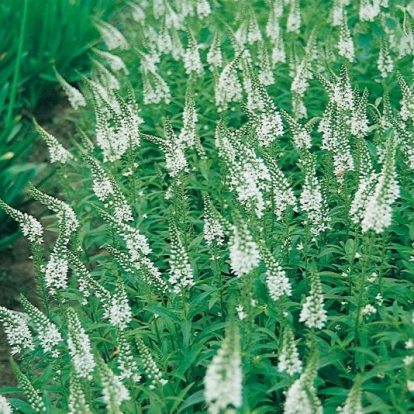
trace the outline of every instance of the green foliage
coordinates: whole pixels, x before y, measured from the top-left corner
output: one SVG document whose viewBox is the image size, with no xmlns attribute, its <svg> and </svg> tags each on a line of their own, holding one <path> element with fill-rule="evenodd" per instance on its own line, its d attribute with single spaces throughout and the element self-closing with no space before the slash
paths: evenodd
<svg viewBox="0 0 414 414">
<path fill-rule="evenodd" d="M 41 250 L 38 224 L 1 204 L 32 239 L 42 311 L 22 300 L 28 319 L 0 307 L 0 318 L 20 366 L 14 369 L 29 403 L 13 397 L 9 403 L 25 412 L 36 412 L 40 396 L 46 409 L 54 412 L 201 413 L 314 413 L 411 412 L 414 408 L 414 354 L 413 175 L 414 93 L 407 73 L 412 7 L 401 1 L 387 6 L 361 2 L 360 8 L 337 0 L 329 11 L 321 2 L 210 1 L 211 15 L 196 8 L 205 1 L 129 3 L 123 13 L 124 36 L 113 27 L 100 25 L 117 45 L 125 67 L 101 51 L 90 78 L 83 78 L 88 106 L 80 110 L 70 156 L 58 157 L 65 152 L 59 141 L 42 131 L 58 169 L 54 178 L 62 191 L 57 200 L 31 187 L 30 194 L 56 214 L 56 223 L 48 229 L 59 233 L 54 245 Z M 385 52 L 391 53 L 393 70 L 378 59 Z M 272 50 L 283 45 L 286 58 Z M 37 228 L 37 239 L 29 231 Z"/>
<path fill-rule="evenodd" d="M 63 0 L 21 1 L 5 0 L 0 3 L 0 187 L 0 197 L 15 206 L 22 202 L 22 194 L 29 181 L 34 179 L 41 167 L 27 161 L 34 140 L 36 136 L 32 131 L 31 118 L 34 111 L 49 100 L 58 101 L 57 82 L 53 68 L 55 67 L 72 82 L 80 80 L 76 71 L 84 72 L 90 69 L 90 61 L 87 54 L 98 41 L 100 37 L 92 18 L 108 19 L 121 4 L 115 0 L 93 0 L 81 1 Z M 17 236 L 6 216 L 0 213 L 0 248 L 9 244 Z"/>
</svg>

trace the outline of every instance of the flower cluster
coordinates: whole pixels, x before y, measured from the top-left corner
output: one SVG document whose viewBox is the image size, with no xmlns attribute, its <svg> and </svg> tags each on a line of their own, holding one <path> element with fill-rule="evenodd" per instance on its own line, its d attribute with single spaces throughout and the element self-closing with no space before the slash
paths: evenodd
<svg viewBox="0 0 414 414">
<path fill-rule="evenodd" d="M 41 311 L 34 306 L 22 295 L 21 300 L 26 312 L 30 317 L 33 322 L 38 333 L 38 337 L 42 347 L 45 353 L 52 351 L 52 356 L 55 358 L 59 357 L 58 345 L 63 342 L 63 338 L 55 324 L 48 319 Z"/>
<path fill-rule="evenodd" d="M 102 359 L 98 359 L 98 363 L 97 364 L 99 373 L 103 387 L 102 393 L 103 399 L 106 405 L 108 411 L 107 412 L 119 414 L 123 412 L 120 409 L 122 403 L 130 399 L 131 398 L 128 390 L 121 381 L 113 372 Z"/>
<path fill-rule="evenodd" d="M 321 403 L 316 394 L 316 391 L 313 384 L 316 376 L 316 364 L 315 357 L 308 362 L 307 367 L 300 377 L 292 384 L 287 393 L 284 409 L 284 414 L 322 414 L 323 410 L 322 409 Z"/>
<path fill-rule="evenodd" d="M 373 194 L 369 196 L 366 202 L 365 212 L 361 224 L 363 233 L 372 228 L 376 233 L 380 233 L 391 224 L 392 216 L 392 203 L 398 198 L 399 192 L 399 186 L 396 177 L 395 164 L 396 138 L 392 136 L 387 140 L 386 149 L 386 158 L 382 170 L 380 174 Z"/>
<path fill-rule="evenodd" d="M 0 198 L 0 207 L 10 216 L 14 219 L 19 222 L 23 234 L 32 244 L 39 245 L 43 243 L 43 228 L 40 222 L 30 215 L 23 213 L 18 210 L 11 207 L 2 200 Z"/>
<path fill-rule="evenodd" d="M 55 70 L 55 74 L 58 81 L 62 88 L 66 94 L 73 109 L 77 110 L 81 107 L 86 106 L 86 101 L 84 97 L 80 91 L 71 85 Z M 45 136 L 50 134 L 40 132 L 44 138 L 48 145 L 50 149 L 51 155 L 51 162 L 54 162 L 53 158 L 58 158 L 59 152 L 58 150 L 60 146 L 57 142 L 52 136 L 48 137 Z M 40 128 L 36 123 L 36 128 Z M 52 152 L 55 153 L 52 157 Z M 65 161 L 59 161 L 63 163 Z M 62 158 L 62 155 L 59 157 Z"/>
<path fill-rule="evenodd" d="M 299 321 L 304 323 L 309 328 L 313 328 L 322 329 L 327 321 L 327 313 L 324 307 L 324 297 L 322 291 L 322 286 L 320 280 L 316 274 L 311 274 L 311 286 L 310 293 L 307 297 L 301 311 Z"/>
<path fill-rule="evenodd" d="M 299 358 L 299 355 L 295 341 L 293 333 L 290 327 L 287 326 L 283 332 L 283 342 L 281 350 L 279 354 L 278 371 L 281 372 L 285 372 L 291 376 L 292 376 L 296 373 L 302 372 L 302 363 Z"/>
<path fill-rule="evenodd" d="M 89 406 L 86 401 L 86 399 L 81 382 L 79 380 L 75 375 L 72 375 L 70 381 L 68 406 L 69 410 L 69 414 L 93 414 Z"/>
<path fill-rule="evenodd" d="M 230 322 L 226 331 L 226 335 L 217 353 L 213 358 L 207 369 L 204 381 L 205 385 L 205 399 L 208 404 L 208 410 L 209 414 L 217 414 L 226 409 L 230 406 L 236 409 L 242 407 L 242 365 L 240 349 L 240 339 L 237 327 L 232 325 L 235 322 Z"/>
<path fill-rule="evenodd" d="M 50 156 L 50 163 L 60 163 L 65 164 L 74 157 L 59 143 L 55 137 L 47 132 L 34 121 L 35 126 L 37 131 L 40 135 L 45 141 L 48 147 Z"/>
<path fill-rule="evenodd" d="M 84 379 L 88 380 L 92 380 L 92 374 L 96 365 L 91 346 L 90 340 L 81 324 L 75 311 L 71 307 L 66 311 L 66 315 L 68 323 L 68 340 L 67 338 L 69 353 L 72 358 L 75 376 L 80 380 Z"/>
<path fill-rule="evenodd" d="M 20 353 L 26 350 L 34 350 L 35 348 L 32 334 L 27 324 L 28 320 L 28 315 L 10 310 L 0 306 L 0 320 L 3 324 L 6 335 L 11 351 L 12 355 Z"/>
<path fill-rule="evenodd" d="M 122 50 L 126 50 L 130 48 L 130 45 L 122 34 L 118 29 L 106 22 L 102 21 L 96 22 L 96 26 L 100 33 L 104 42 L 109 50 L 120 48 Z"/>
<path fill-rule="evenodd" d="M 162 373 L 156 364 L 148 348 L 142 340 L 143 339 L 136 337 L 136 345 L 138 349 L 139 353 L 141 357 L 144 370 L 146 377 L 148 378 L 149 386 L 152 389 L 156 388 L 159 385 L 163 386 L 169 382 L 164 378 Z"/>
<path fill-rule="evenodd" d="M 292 288 L 289 280 L 286 273 L 280 265 L 274 258 L 270 251 L 263 245 L 260 250 L 261 255 L 266 266 L 266 282 L 269 292 L 270 297 L 276 302 L 282 295 L 291 296 L 292 292 Z"/>
<path fill-rule="evenodd" d="M 232 271 L 236 276 L 240 277 L 249 273 L 259 265 L 260 259 L 260 251 L 249 230 L 246 223 L 239 226 L 233 226 L 233 233 L 230 238 L 229 244 L 230 254 L 230 262 Z"/>
<path fill-rule="evenodd" d="M 193 273 L 194 273 L 190 263 L 188 255 L 183 244 L 178 230 L 175 224 L 172 222 L 170 223 L 171 253 L 169 259 L 170 268 L 169 275 L 169 282 L 174 293 L 178 294 L 182 293 L 183 289 L 190 287 L 194 284 Z"/>
</svg>

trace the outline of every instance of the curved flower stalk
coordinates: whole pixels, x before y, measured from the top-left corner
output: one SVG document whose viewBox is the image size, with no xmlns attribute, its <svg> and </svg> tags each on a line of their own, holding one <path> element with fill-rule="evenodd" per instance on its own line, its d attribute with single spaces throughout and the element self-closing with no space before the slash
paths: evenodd
<svg viewBox="0 0 414 414">
<path fill-rule="evenodd" d="M 87 156 L 85 158 L 89 165 L 94 178 L 92 188 L 96 196 L 103 202 L 106 209 L 109 209 L 112 215 L 111 221 L 116 220 L 121 226 L 123 222 L 128 222 L 133 220 L 132 210 L 125 197 L 120 190 L 115 180 L 105 172 L 105 171 L 94 158 Z"/>
<path fill-rule="evenodd" d="M 293 118 L 285 111 L 282 110 L 281 112 L 283 116 L 287 121 L 292 134 L 293 139 L 295 146 L 299 149 L 310 149 L 312 145 L 311 133 L 314 122 L 311 119 L 307 124 L 303 125 L 298 122 Z"/>
<path fill-rule="evenodd" d="M 113 72 L 123 71 L 125 75 L 129 75 L 129 72 L 123 61 L 120 57 L 113 54 L 109 52 L 103 51 L 99 49 L 95 48 L 92 48 L 93 52 L 107 63 Z"/>
<path fill-rule="evenodd" d="M 123 330 L 118 330 L 117 333 L 118 347 L 119 351 L 118 358 L 118 366 L 121 374 L 117 377 L 122 381 L 128 379 L 132 380 L 134 382 L 138 382 L 141 380 L 141 376 L 139 372 L 137 363 L 134 358 L 131 347 L 127 339 L 125 334 Z"/>
<path fill-rule="evenodd" d="M 249 71 L 251 77 L 249 82 L 251 82 L 252 93 L 255 97 L 256 105 L 256 112 L 250 104 L 242 105 L 249 118 L 249 125 L 253 128 L 259 144 L 262 147 L 267 148 L 278 138 L 282 136 L 284 132 L 282 120 L 281 116 L 276 106 L 263 85 L 259 81 L 256 76 L 252 71 Z"/>
<path fill-rule="evenodd" d="M 372 229 L 378 234 L 383 232 L 385 228 L 391 225 L 392 217 L 392 203 L 399 197 L 399 186 L 397 180 L 395 161 L 395 156 L 397 141 L 394 133 L 391 133 L 386 143 L 386 154 L 383 167 L 380 174 L 373 194 L 368 198 L 364 215 L 361 224 L 363 233 Z"/>
<path fill-rule="evenodd" d="M 272 64 L 268 51 L 264 42 L 261 42 L 259 46 L 260 64 L 260 70 L 258 76 L 259 82 L 265 86 L 273 85 L 275 82 L 273 71 Z"/>
<path fill-rule="evenodd" d="M 45 285 L 48 290 L 50 295 L 55 295 L 62 289 L 68 288 L 68 264 L 67 255 L 68 249 L 67 247 L 73 235 L 80 226 L 80 224 L 73 209 L 64 202 L 41 192 L 31 185 L 28 192 L 32 197 L 40 202 L 56 213 L 58 219 L 59 235 L 55 243 L 54 247 L 47 264 L 40 269 L 43 274 Z"/>
<path fill-rule="evenodd" d="M 292 376 L 297 373 L 302 373 L 302 363 L 299 358 L 299 354 L 297 348 L 292 330 L 289 326 L 286 326 L 283 332 L 283 340 L 282 347 L 279 353 L 278 372 L 285 372 L 289 375 Z"/>
<path fill-rule="evenodd" d="M 300 196 L 300 209 L 305 212 L 306 212 L 309 223 L 311 227 L 311 233 L 316 237 L 321 233 L 329 228 L 330 219 L 325 199 L 324 199 L 321 186 L 316 175 L 316 165 L 315 167 L 316 160 L 314 154 L 308 153 L 303 161 L 305 172 L 305 181 L 303 185 L 303 190 Z"/>
<path fill-rule="evenodd" d="M 98 358 L 97 366 L 101 380 L 103 388 L 102 393 L 103 399 L 105 403 L 107 408 L 107 412 L 113 414 L 122 414 L 124 411 L 121 410 L 121 406 L 123 402 L 128 400 L 131 398 L 128 390 L 121 381 L 112 371 L 102 359 Z"/>
<path fill-rule="evenodd" d="M 138 115 L 139 109 L 136 102 L 127 102 L 121 98 L 117 92 L 112 92 L 113 97 L 108 100 L 101 96 L 99 100 L 94 97 L 96 117 L 96 135 L 97 143 L 103 152 L 104 162 L 113 162 L 122 158 L 128 149 L 140 146 L 140 138 L 139 127 L 143 122 L 142 118 Z"/>
<path fill-rule="evenodd" d="M 347 59 L 349 62 L 353 62 L 355 59 L 355 50 L 353 41 L 351 33 L 348 26 L 346 13 L 344 13 L 340 30 L 339 40 L 337 46 L 339 55 Z"/>
<path fill-rule="evenodd" d="M 50 134 L 46 131 L 34 120 L 33 120 L 36 130 L 46 143 L 48 147 L 50 158 L 50 163 L 58 163 L 65 164 L 69 161 L 73 159 L 72 154 L 63 147 L 54 136 Z"/>
<path fill-rule="evenodd" d="M 220 31 L 215 31 L 213 40 L 207 54 L 207 62 L 211 67 L 212 70 L 217 69 L 222 67 L 223 65 L 223 58 L 221 49 L 220 44 L 221 46 L 221 38 Z"/>
<path fill-rule="evenodd" d="M 253 270 L 258 267 L 260 260 L 260 254 L 259 247 L 253 239 L 252 235 L 245 223 L 240 223 L 239 225 L 233 226 L 233 232 L 229 239 L 230 261 L 231 269 L 234 274 L 239 277 L 249 274 Z"/>
<path fill-rule="evenodd" d="M 56 213 L 57 218 L 60 232 L 60 237 L 62 237 L 62 243 L 66 245 L 69 241 L 71 236 L 80 226 L 80 224 L 77 218 L 75 211 L 66 203 L 56 198 L 46 194 L 38 190 L 32 185 L 29 185 L 29 194 L 35 199 L 41 203 L 46 206 L 51 210 Z"/>
<path fill-rule="evenodd" d="M 287 27 L 286 31 L 289 32 L 293 32 L 298 33 L 300 32 L 301 20 L 300 5 L 299 0 L 290 0 L 290 10 L 288 16 L 287 23 Z"/>
<path fill-rule="evenodd" d="M 189 148 L 193 147 L 196 143 L 197 139 L 196 130 L 196 125 L 198 118 L 195 106 L 194 98 L 194 94 L 191 87 L 187 87 L 186 96 L 184 109 L 183 116 L 183 126 L 181 130 L 179 135 L 178 140 L 183 143 Z M 202 147 L 199 144 L 198 147 Z"/>
<path fill-rule="evenodd" d="M 164 128 L 166 139 L 163 139 L 152 135 L 144 134 L 143 137 L 152 142 L 153 142 L 161 147 L 165 154 L 166 160 L 166 167 L 171 177 L 176 177 L 182 172 L 188 172 L 188 163 L 185 157 L 184 151 L 185 147 L 183 142 L 175 134 L 171 124 L 169 120 L 166 117 L 164 120 Z"/>
<path fill-rule="evenodd" d="M 140 355 L 145 375 L 148 379 L 149 387 L 151 389 L 155 389 L 158 385 L 165 386 L 168 382 L 163 376 L 162 372 L 157 366 L 150 352 L 150 351 L 141 338 L 136 337 L 136 345 Z"/>
<path fill-rule="evenodd" d="M 34 387 L 26 375 L 22 373 L 18 366 L 12 358 L 11 360 L 11 364 L 14 372 L 17 378 L 19 384 L 23 389 L 27 397 L 27 399 L 32 409 L 36 413 L 41 413 L 46 412 L 46 408 L 44 403 L 38 392 Z"/>
<path fill-rule="evenodd" d="M 316 273 L 311 273 L 310 277 L 311 287 L 309 296 L 307 296 L 302 308 L 299 321 L 304 322 L 307 327 L 310 328 L 322 329 L 327 321 L 327 313 L 324 307 L 324 298 L 322 290 L 322 286 L 319 278 Z"/>
<path fill-rule="evenodd" d="M 81 382 L 79 380 L 76 376 L 72 374 L 70 381 L 69 392 L 68 406 L 69 410 L 69 414 L 93 414 L 89 406 L 86 401 L 86 399 Z"/>
<path fill-rule="evenodd" d="M 76 312 L 71 308 L 67 308 L 66 315 L 68 323 L 68 339 L 67 339 L 70 357 L 71 355 L 75 376 L 80 380 L 86 379 L 90 381 L 92 378 L 92 374 L 95 368 L 96 364 L 92 351 L 90 340 L 80 322 Z"/>
<path fill-rule="evenodd" d="M 121 32 L 116 28 L 110 24 L 106 22 L 102 21 L 96 21 L 95 24 L 101 35 L 104 42 L 109 50 L 113 50 L 119 48 L 122 50 L 126 50 L 130 48 L 129 44 Z"/>
<path fill-rule="evenodd" d="M 199 53 L 198 49 L 199 49 L 196 39 L 193 32 L 189 28 L 187 32 L 188 41 L 188 45 L 183 58 L 185 70 L 188 75 L 202 76 L 204 72 L 202 63 L 201 62 Z"/>
<path fill-rule="evenodd" d="M 223 245 L 224 241 L 225 233 L 225 229 L 218 218 L 217 218 L 214 210 L 209 196 L 205 194 L 204 199 L 204 238 L 208 246 L 214 245 L 219 246 Z"/>
<path fill-rule="evenodd" d="M 394 71 L 394 63 L 391 57 L 389 50 L 388 45 L 385 39 L 382 39 L 381 44 L 379 56 L 378 55 L 377 67 L 380 72 L 382 77 L 386 79 L 388 75 L 393 73 Z"/>
<path fill-rule="evenodd" d="M 239 63 L 238 58 L 226 65 L 218 77 L 216 81 L 214 90 L 215 92 L 215 101 L 219 112 L 226 110 L 230 102 L 238 102 L 242 100 L 243 87 L 238 77 L 237 72 L 237 67 Z"/>
<path fill-rule="evenodd" d="M 204 380 L 205 388 L 204 394 L 208 407 L 208 414 L 218 414 L 223 410 L 234 408 L 238 409 L 242 407 L 242 365 L 240 345 L 240 336 L 237 328 L 234 322 L 230 321 L 227 327 L 225 336 L 220 348 L 208 367 Z"/>
<path fill-rule="evenodd" d="M 361 377 L 356 377 L 343 407 L 338 407 L 337 411 L 341 414 L 363 414 L 364 410 L 361 403 L 362 392 L 361 385 Z"/>
<path fill-rule="evenodd" d="M 84 264 L 72 253 L 68 251 L 68 257 L 69 263 L 73 269 L 78 279 L 79 289 L 86 301 L 92 294 L 99 299 L 102 305 L 104 311 L 103 318 L 108 319 L 110 326 L 123 330 L 128 326 L 132 318 L 132 314 L 128 299 L 122 283 L 118 283 L 115 292 L 111 292 L 94 280 Z"/>
<path fill-rule="evenodd" d="M 177 227 L 173 221 L 170 222 L 171 252 L 169 262 L 170 267 L 169 276 L 169 282 L 171 285 L 173 293 L 181 294 L 185 288 L 189 288 L 194 285 L 194 272 L 189 261 L 188 253 L 186 251 L 183 244 Z"/>
<path fill-rule="evenodd" d="M 27 324 L 29 317 L 25 314 L 10 310 L 4 307 L 0 306 L 0 320 L 3 324 L 9 346 L 10 346 L 12 355 L 24 352 L 26 350 L 32 351 L 35 349 L 33 336 Z"/>
<path fill-rule="evenodd" d="M 19 223 L 21 229 L 23 234 L 29 241 L 31 243 L 36 246 L 40 246 L 43 242 L 43 228 L 40 222 L 32 216 L 26 213 L 20 211 L 11 207 L 2 200 L 0 198 L 0 207 L 11 217 Z"/>
<path fill-rule="evenodd" d="M 228 173 L 230 191 L 235 191 L 237 195 L 237 199 L 248 212 L 254 212 L 258 218 L 262 217 L 266 207 L 265 196 L 270 190 L 271 177 L 269 171 L 262 158 L 257 157 L 253 149 L 242 143 L 237 135 L 227 130 L 221 121 L 217 127 L 216 131 L 215 142 L 219 157 L 224 159 Z"/>
<path fill-rule="evenodd" d="M 274 69 L 277 63 L 286 63 L 286 57 L 285 46 L 281 27 L 280 20 L 283 14 L 283 0 L 273 0 L 266 27 L 266 34 L 269 39 L 271 43 L 272 49 L 271 56 L 272 68 Z"/>
<path fill-rule="evenodd" d="M 273 256 L 269 249 L 265 246 L 263 244 L 260 248 L 261 256 L 265 264 L 266 268 L 266 284 L 271 298 L 276 301 L 283 296 L 291 296 L 292 292 L 292 289 L 289 278 L 287 277 L 286 273 L 280 265 Z"/>
<path fill-rule="evenodd" d="M 405 121 L 410 120 L 414 124 L 414 94 L 405 81 L 401 74 L 397 71 L 397 77 L 402 93 L 401 108 L 400 112 L 401 118 Z"/>
<path fill-rule="evenodd" d="M 120 84 L 116 76 L 109 70 L 100 62 L 94 59 L 91 59 L 93 66 L 93 78 L 98 82 L 105 88 L 110 91 L 114 92 L 120 89 Z"/>
<path fill-rule="evenodd" d="M 309 361 L 305 370 L 300 377 L 300 378 L 295 381 L 289 389 L 287 393 L 284 409 L 284 414 L 322 414 L 323 411 L 321 403 L 316 394 L 316 391 L 314 387 L 314 382 L 317 372 L 316 362 L 317 363 L 316 355 L 313 355 Z"/>
<path fill-rule="evenodd" d="M 352 221 L 356 224 L 361 223 L 365 215 L 368 200 L 374 192 L 378 179 L 378 174 L 374 171 L 368 149 L 365 141 L 361 141 L 361 145 L 359 146 L 360 158 L 360 164 L 358 189 L 354 196 L 350 209 L 350 216 Z"/>
<path fill-rule="evenodd" d="M 87 103 L 82 93 L 76 88 L 71 85 L 59 74 L 55 68 L 54 69 L 56 78 L 67 96 L 70 104 L 75 111 L 81 107 L 85 107 Z"/>
<path fill-rule="evenodd" d="M 21 301 L 24 308 L 27 314 L 33 322 L 38 333 L 38 337 L 43 350 L 46 353 L 51 351 L 53 357 L 56 358 L 60 356 L 60 353 L 58 349 L 58 345 L 62 343 L 63 339 L 56 325 L 51 321 L 38 309 L 33 305 L 23 296 L 21 296 Z"/>
</svg>

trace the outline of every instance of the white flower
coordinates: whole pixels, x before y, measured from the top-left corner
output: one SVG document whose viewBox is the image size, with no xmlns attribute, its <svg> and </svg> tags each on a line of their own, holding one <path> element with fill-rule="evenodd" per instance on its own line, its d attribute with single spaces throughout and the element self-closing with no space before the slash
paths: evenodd
<svg viewBox="0 0 414 414">
<path fill-rule="evenodd" d="M 113 26 L 108 23 L 103 21 L 98 21 L 96 25 L 108 49 L 111 50 L 118 48 L 125 50 L 130 48 L 130 47 L 127 41 L 120 31 Z"/>
<path fill-rule="evenodd" d="M 169 261 L 170 266 L 169 277 L 169 281 L 175 294 L 179 294 L 187 287 L 191 287 L 194 283 L 194 278 L 193 274 L 194 272 L 189 261 L 188 255 L 184 248 L 178 230 L 173 223 L 170 228 L 171 240 L 171 253 Z"/>
<path fill-rule="evenodd" d="M 50 163 L 59 163 L 66 164 L 69 160 L 73 158 L 72 154 L 71 154 L 58 142 L 56 138 L 47 132 L 35 122 L 36 129 L 45 141 L 48 147 L 49 152 L 50 156 Z"/>
<path fill-rule="evenodd" d="M 27 326 L 28 316 L 22 313 L 16 312 L 0 306 L 0 322 L 2 322 L 4 326 L 4 330 L 6 334 L 7 340 L 11 349 L 11 354 L 14 355 L 19 353 L 27 349 L 33 351 L 35 348 L 32 334 Z"/>
<path fill-rule="evenodd" d="M 368 304 L 362 308 L 361 313 L 363 316 L 367 316 L 375 314 L 377 311 L 375 307 L 370 304 Z"/>
<path fill-rule="evenodd" d="M 12 414 L 12 408 L 6 398 L 1 395 L 0 396 L 0 413 L 3 414 Z"/>
<path fill-rule="evenodd" d="M 55 73 L 59 83 L 66 94 L 73 109 L 76 110 L 80 108 L 78 107 L 82 107 L 86 106 L 86 101 L 84 97 L 80 91 L 74 87 L 72 86 L 67 82 L 65 80 L 56 70 Z"/>
<path fill-rule="evenodd" d="M 213 358 L 211 363 L 207 369 L 206 375 L 204 380 L 205 384 L 205 399 L 208 404 L 208 414 L 218 414 L 230 405 L 237 409 L 242 406 L 242 365 L 240 351 L 240 338 L 236 328 L 231 326 L 227 329 L 226 336 L 222 343 L 221 347 Z"/>
<path fill-rule="evenodd" d="M 347 19 L 344 17 L 341 27 L 339 40 L 338 45 L 338 51 L 339 55 L 344 57 L 352 63 L 355 59 L 355 53 L 354 46 L 351 34 L 347 24 Z"/>
<path fill-rule="evenodd" d="M 322 287 L 319 278 L 315 275 L 311 275 L 311 288 L 310 293 L 302 307 L 299 321 L 304 323 L 309 328 L 313 328 L 322 329 L 327 321 L 327 313 L 324 307 L 324 297 L 322 293 Z"/>
<path fill-rule="evenodd" d="M 269 292 L 270 297 L 276 302 L 282 295 L 290 296 L 292 291 L 291 285 L 286 273 L 281 266 L 276 263 L 274 264 L 276 265 L 268 267 L 266 274 L 266 282 Z"/>
<path fill-rule="evenodd" d="M 209 3 L 208 0 L 199 0 L 195 3 L 197 3 L 197 14 L 200 20 L 201 20 L 208 16 L 211 12 L 211 8 Z"/>
<path fill-rule="evenodd" d="M 206 241 L 207 245 L 211 246 L 215 240 L 217 245 L 222 245 L 224 240 L 224 231 L 219 221 L 211 217 L 207 216 L 204 221 L 204 237 Z"/>
<path fill-rule="evenodd" d="M 285 372 L 292 376 L 296 373 L 300 373 L 302 370 L 302 363 L 299 358 L 299 354 L 296 346 L 292 330 L 288 327 L 284 329 L 283 338 L 283 343 L 282 348 L 279 354 L 278 371 L 281 372 Z"/>
<path fill-rule="evenodd" d="M 63 339 L 58 329 L 55 324 L 48 319 L 41 311 L 34 306 L 24 297 L 22 297 L 21 300 L 24 307 L 26 311 L 34 322 L 42 348 L 45 353 L 51 351 L 53 357 L 59 357 L 59 351 L 56 349 L 57 345 L 61 343 Z"/>
<path fill-rule="evenodd" d="M 57 290 L 61 289 L 65 289 L 68 285 L 68 262 L 66 258 L 62 253 L 60 256 L 58 252 L 53 252 L 50 257 L 45 269 L 45 273 L 44 277 L 46 286 L 51 294 L 55 294 Z"/>
<path fill-rule="evenodd" d="M 233 233 L 230 239 L 230 260 L 232 272 L 236 274 L 239 277 L 249 273 L 259 265 L 260 259 L 260 255 L 258 247 L 248 229 L 246 223 L 239 228 L 235 226 L 233 228 Z"/>
<path fill-rule="evenodd" d="M 230 63 L 223 69 L 215 86 L 215 101 L 219 111 L 225 110 L 229 102 L 234 102 L 241 101 L 243 89 L 233 64 Z"/>
<path fill-rule="evenodd" d="M 361 21 L 373 21 L 377 16 L 380 12 L 381 0 L 361 0 L 360 5 L 359 13 L 359 17 Z"/>
<path fill-rule="evenodd" d="M 288 32 L 294 32 L 299 33 L 300 29 L 301 21 L 300 9 L 299 0 L 290 0 L 290 9 L 287 21 L 287 25 L 286 30 Z"/>
<path fill-rule="evenodd" d="M 96 364 L 93 355 L 89 337 L 87 336 L 74 310 L 70 308 L 67 310 L 68 328 L 68 342 L 69 354 L 71 355 L 75 374 L 79 379 L 91 380 L 94 369 Z"/>
<path fill-rule="evenodd" d="M 120 408 L 122 402 L 130 399 L 129 390 L 123 385 L 121 381 L 112 371 L 106 364 L 104 361 L 100 360 L 98 364 L 98 367 L 103 387 L 102 393 L 103 399 L 107 407 L 107 413 L 121 413 Z"/>
<path fill-rule="evenodd" d="M 314 379 L 316 375 L 316 369 L 312 366 L 308 365 L 308 366 L 299 379 L 294 382 L 287 392 L 284 410 L 284 414 L 322 414 L 323 410 L 322 409 L 321 403 L 316 394 L 316 391 L 313 385 Z"/>
<path fill-rule="evenodd" d="M 124 330 L 130 322 L 132 318 L 132 314 L 131 309 L 128 302 L 128 298 L 124 290 L 121 288 L 116 292 L 112 295 L 110 300 L 108 303 L 104 302 L 103 305 L 105 311 L 103 317 L 109 319 L 111 325 L 120 329 L 120 330 Z"/>
<path fill-rule="evenodd" d="M 275 141 L 277 137 L 283 136 L 283 126 L 281 117 L 279 113 L 275 112 L 276 113 L 261 113 L 256 132 L 258 137 L 259 143 L 264 147 L 268 147 L 271 142 Z"/>
<path fill-rule="evenodd" d="M 187 48 L 184 57 L 184 64 L 185 70 L 188 75 L 194 74 L 200 77 L 203 73 L 203 66 L 201 62 L 197 44 L 194 35 L 189 31 L 189 40 Z"/>
</svg>

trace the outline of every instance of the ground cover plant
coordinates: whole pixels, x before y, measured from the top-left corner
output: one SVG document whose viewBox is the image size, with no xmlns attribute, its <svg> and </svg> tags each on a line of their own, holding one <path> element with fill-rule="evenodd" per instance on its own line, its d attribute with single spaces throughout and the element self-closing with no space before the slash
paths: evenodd
<svg viewBox="0 0 414 414">
<path fill-rule="evenodd" d="M 83 77 L 82 91 L 64 87 L 72 104 L 78 109 L 77 131 L 70 149 L 36 123 L 37 131 L 50 147 L 50 162 L 57 165 L 56 182 L 63 191 L 52 196 L 32 186 L 28 192 L 55 216 L 55 224 L 44 230 L 40 221 L 1 202 L 2 209 L 20 223 L 23 233 L 31 243 L 38 280 L 40 308 L 21 297 L 24 314 L 0 308 L 0 316 L 9 341 L 19 387 L 1 389 L 1 412 L 108 413 L 406 413 L 414 410 L 413 216 L 414 104 L 412 77 L 414 6 L 413 2 L 375 0 L 320 2 L 290 1 L 131 1 L 121 19 L 122 32 L 109 23 L 97 23 L 104 41 L 94 49 L 94 69 L 90 77 Z M 57 232 L 57 240 L 49 250 L 42 245 L 44 231 Z"/>
</svg>

